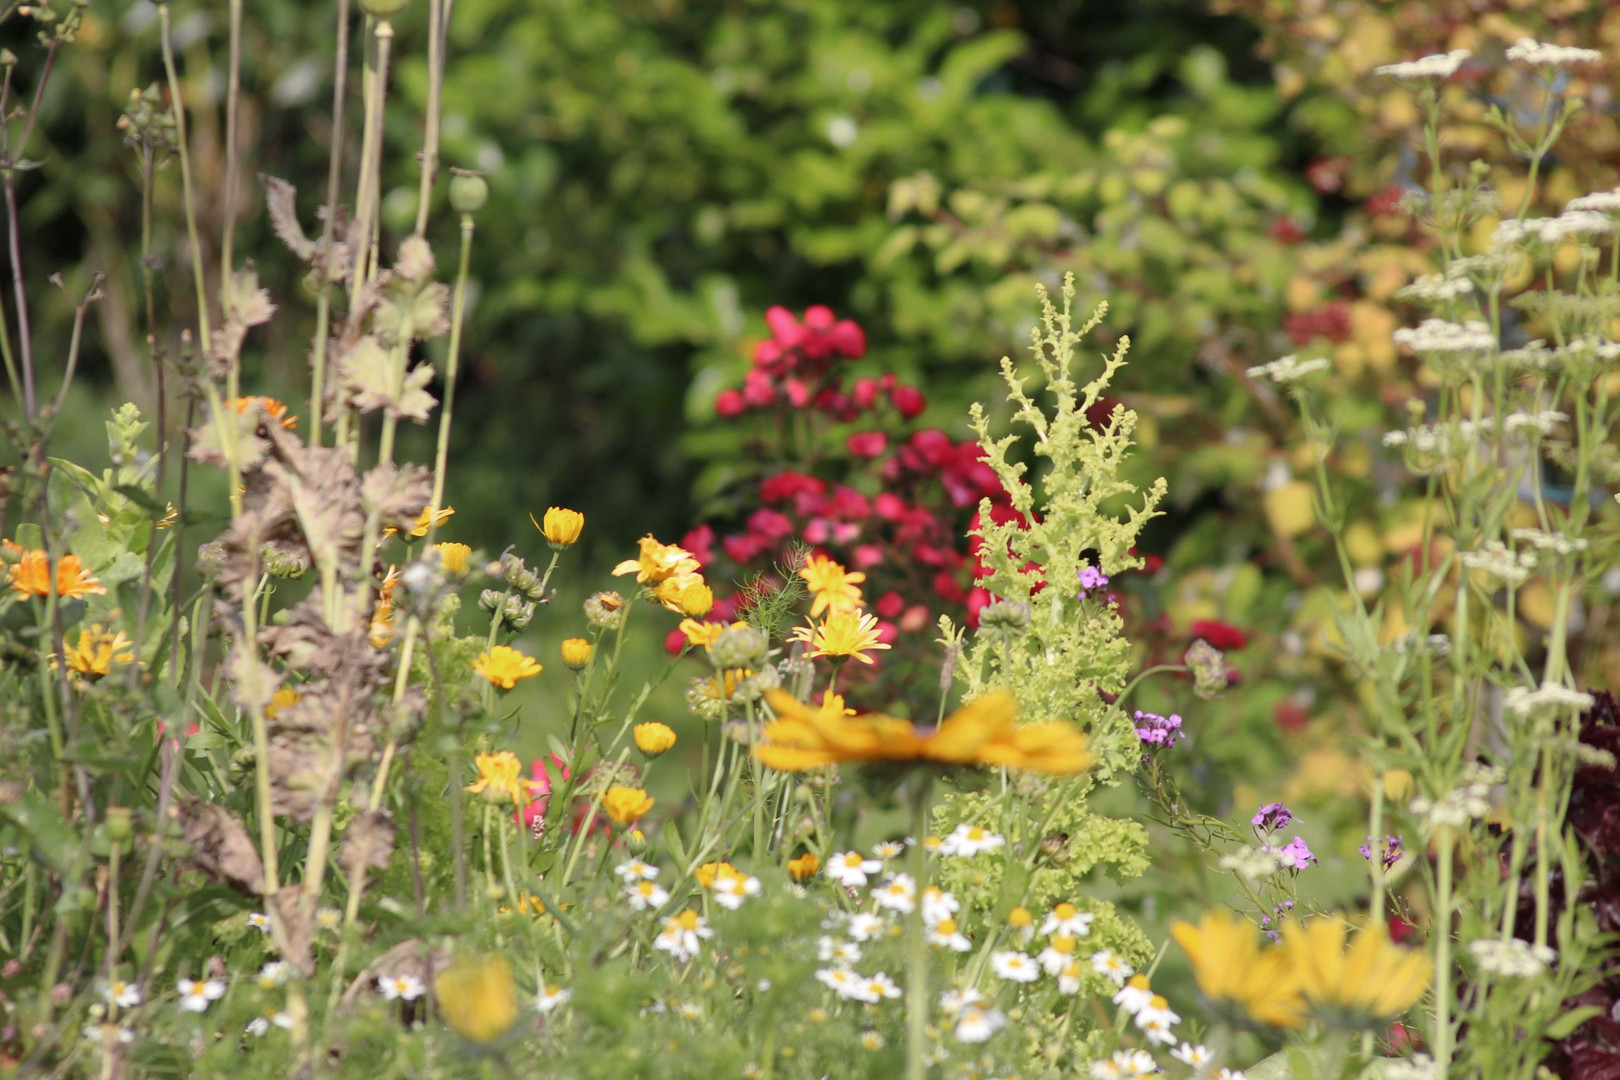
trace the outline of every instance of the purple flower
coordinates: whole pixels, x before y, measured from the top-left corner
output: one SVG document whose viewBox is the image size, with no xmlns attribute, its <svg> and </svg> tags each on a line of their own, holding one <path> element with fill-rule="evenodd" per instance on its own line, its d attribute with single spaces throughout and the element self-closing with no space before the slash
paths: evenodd
<svg viewBox="0 0 1620 1080">
<path fill-rule="evenodd" d="M 1251 820 L 1252 825 L 1263 832 L 1275 832 L 1286 828 L 1295 818 L 1282 802 L 1263 804 Z"/>
<path fill-rule="evenodd" d="M 1080 595 L 1084 597 L 1091 590 L 1099 588 L 1108 584 L 1110 578 L 1095 567 L 1087 566 L 1079 571 L 1079 579 L 1081 587 Z"/>
<path fill-rule="evenodd" d="M 1173 714 L 1167 717 L 1139 710 L 1135 712 L 1136 731 L 1142 743 L 1149 746 L 1173 747 L 1181 734 L 1182 720 L 1179 715 Z"/>
<path fill-rule="evenodd" d="M 1398 862 L 1403 854 L 1401 837 L 1397 836 L 1386 835 L 1383 841 L 1381 859 L 1383 869 L 1388 870 Z M 1363 858 L 1370 861 L 1373 857 L 1372 837 L 1368 837 L 1366 842 L 1358 849 Z"/>
<path fill-rule="evenodd" d="M 1312 865 L 1318 861 L 1303 839 L 1296 835 L 1289 844 L 1279 849 L 1275 849 L 1280 865 L 1297 871 Z"/>
</svg>

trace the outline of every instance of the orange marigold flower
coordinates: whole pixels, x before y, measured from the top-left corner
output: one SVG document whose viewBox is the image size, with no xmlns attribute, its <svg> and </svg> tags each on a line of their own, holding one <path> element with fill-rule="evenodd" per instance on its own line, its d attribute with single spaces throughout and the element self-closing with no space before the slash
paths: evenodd
<svg viewBox="0 0 1620 1080">
<path fill-rule="evenodd" d="M 21 555 L 10 569 L 10 585 L 13 590 L 27 596 L 49 596 L 52 590 L 52 576 L 46 551 L 40 549 L 24 550 L 7 540 L 8 550 Z M 79 556 L 65 553 L 59 560 L 55 575 L 55 592 L 61 598 L 80 599 L 88 595 L 103 594 L 107 591 L 96 578 L 87 572 Z"/>
<path fill-rule="evenodd" d="M 292 429 L 296 427 L 297 417 L 288 414 L 288 405 L 273 397 L 253 395 L 234 398 L 232 403 L 235 413 L 245 413 L 255 405 L 261 405 L 272 420 L 276 421 L 284 429 Z"/>
</svg>

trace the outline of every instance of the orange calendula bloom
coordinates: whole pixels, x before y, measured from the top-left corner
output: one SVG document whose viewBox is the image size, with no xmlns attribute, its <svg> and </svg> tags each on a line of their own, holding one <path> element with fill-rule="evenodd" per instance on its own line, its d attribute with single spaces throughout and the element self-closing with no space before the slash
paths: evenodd
<svg viewBox="0 0 1620 1080">
<path fill-rule="evenodd" d="M 447 571 L 458 576 L 464 576 L 469 572 L 471 549 L 469 545 L 456 542 L 442 542 L 432 546 L 440 555 L 441 562 Z"/>
<path fill-rule="evenodd" d="M 132 643 L 121 631 L 115 633 L 107 630 L 101 624 L 93 624 L 87 628 L 81 628 L 77 645 L 63 644 L 63 652 L 68 670 L 91 681 L 97 680 L 109 674 L 115 664 L 128 664 L 133 660 Z"/>
<path fill-rule="evenodd" d="M 511 751 L 502 751 L 495 753 L 479 753 L 474 760 L 480 776 L 474 783 L 466 786 L 466 791 L 475 794 L 489 792 L 493 795 L 504 795 L 517 805 L 526 805 L 532 796 L 535 783 L 522 777 L 522 763 Z"/>
<path fill-rule="evenodd" d="M 609 788 L 603 795 L 602 806 L 605 813 L 615 822 L 621 825 L 632 825 L 650 811 L 656 801 L 642 789 L 616 785 Z"/>
<path fill-rule="evenodd" d="M 870 651 L 891 649 L 890 645 L 880 642 L 876 615 L 852 610 L 830 612 L 822 623 L 797 627 L 790 640 L 805 642 L 811 648 L 804 654 L 808 659 L 824 656 L 853 658 L 867 664 L 874 664 L 874 659 L 866 654 Z"/>
<path fill-rule="evenodd" d="M 813 853 L 807 852 L 798 857 L 788 861 L 787 868 L 792 878 L 796 881 L 803 881 L 815 875 L 820 870 L 820 859 Z"/>
<path fill-rule="evenodd" d="M 509 962 L 503 956 L 491 955 L 462 958 L 435 978 L 434 989 L 441 1014 L 448 1027 L 474 1042 L 490 1043 L 510 1029 L 517 1020 L 518 1014 L 515 985 Z"/>
<path fill-rule="evenodd" d="M 799 771 L 837 763 L 912 762 L 946 765 L 996 765 L 1057 774 L 1079 773 L 1095 762 L 1084 735 L 1065 723 L 1051 723 L 1017 726 L 1017 702 L 1011 693 L 999 689 L 975 699 L 948 716 L 937 728 L 920 727 L 904 719 L 874 713 L 848 717 L 822 709 L 812 709 L 781 690 L 772 690 L 766 697 L 777 719 L 764 726 L 762 743 L 753 752 L 762 764 L 783 771 Z"/>
<path fill-rule="evenodd" d="M 590 662 L 595 648 L 589 640 L 582 638 L 570 638 L 560 642 L 560 650 L 564 664 L 571 670 L 579 671 L 585 668 Z"/>
<path fill-rule="evenodd" d="M 431 527 L 442 525 L 457 511 L 452 507 L 441 508 L 430 520 L 431 507 L 425 507 L 419 515 L 413 527 L 405 534 L 412 538 L 420 538 L 426 536 Z M 394 526 L 386 526 L 383 531 L 386 536 L 396 535 L 398 531 Z"/>
<path fill-rule="evenodd" d="M 633 729 L 633 738 L 638 749 L 649 757 L 656 757 L 666 752 L 676 744 L 676 734 L 669 726 L 658 722 L 648 722 L 635 725 Z"/>
<path fill-rule="evenodd" d="M 245 413 L 255 405 L 261 405 L 272 420 L 278 422 L 281 427 L 289 430 L 296 427 L 297 417 L 289 415 L 287 405 L 274 397 L 253 395 L 234 398 L 232 405 L 236 413 Z"/>
<path fill-rule="evenodd" d="M 858 585 L 867 579 L 863 571 L 851 573 L 834 560 L 818 554 L 812 557 L 797 575 L 806 581 L 813 598 L 810 615 L 814 619 L 824 611 L 832 613 L 850 612 L 859 608 L 862 602 L 862 594 Z"/>
<path fill-rule="evenodd" d="M 560 550 L 576 543 L 582 534 L 585 518 L 583 514 L 573 510 L 559 507 L 549 507 L 539 522 L 530 514 L 531 521 L 555 550 Z"/>
<path fill-rule="evenodd" d="M 27 596 L 49 596 L 52 590 L 52 576 L 47 555 L 43 549 L 26 550 L 7 540 L 6 547 L 17 559 L 10 569 L 10 585 L 13 590 Z M 79 556 L 65 553 L 59 560 L 55 575 L 55 593 L 61 598 L 80 599 L 89 595 L 105 594 L 107 590 L 98 580 L 87 572 Z"/>
<path fill-rule="evenodd" d="M 511 646 L 497 645 L 477 658 L 474 665 L 474 672 L 503 690 L 512 690 L 518 681 L 540 675 L 544 666 Z"/>
</svg>

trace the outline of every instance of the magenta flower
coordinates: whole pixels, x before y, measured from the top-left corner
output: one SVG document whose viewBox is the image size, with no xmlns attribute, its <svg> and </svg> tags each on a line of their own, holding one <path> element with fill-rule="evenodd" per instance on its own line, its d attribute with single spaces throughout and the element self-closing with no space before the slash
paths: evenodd
<svg viewBox="0 0 1620 1080">
<path fill-rule="evenodd" d="M 1144 747 L 1163 746 L 1167 748 L 1173 747 L 1181 735 L 1182 720 L 1179 715 L 1173 714 L 1167 717 L 1154 713 L 1139 710 L 1135 712 L 1136 731 Z"/>
<path fill-rule="evenodd" d="M 516 813 L 519 823 L 526 828 L 535 829 L 544 821 L 553 782 L 545 759 L 535 759 L 531 766 L 531 788 L 536 797 L 525 807 Z M 551 765 L 558 769 L 560 780 L 568 780 L 572 774 L 557 754 L 551 754 L 550 759 Z"/>
<path fill-rule="evenodd" d="M 1286 828 L 1295 819 L 1287 807 L 1281 801 L 1262 805 L 1251 820 L 1251 824 L 1264 833 L 1276 832 Z"/>
</svg>

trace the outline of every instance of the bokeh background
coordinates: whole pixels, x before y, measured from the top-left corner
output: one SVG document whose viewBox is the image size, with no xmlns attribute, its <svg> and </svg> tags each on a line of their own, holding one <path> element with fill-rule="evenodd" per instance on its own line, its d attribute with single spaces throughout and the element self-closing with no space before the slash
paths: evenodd
<svg viewBox="0 0 1620 1080">
<path fill-rule="evenodd" d="M 1243 372 L 1288 352 L 1332 357 L 1328 399 L 1358 588 L 1372 596 L 1415 555 L 1417 496 L 1377 440 L 1428 392 L 1389 335 L 1412 317 L 1393 293 L 1427 268 L 1424 236 L 1399 203 L 1421 181 L 1413 94 L 1370 73 L 1378 65 L 1464 47 L 1481 59 L 1445 86 L 1447 161 L 1513 163 L 1484 118 L 1492 103 L 1517 116 L 1539 105 L 1534 82 L 1499 61 L 1520 36 L 1617 52 L 1620 7 L 1572 0 L 1142 0 L 998 0 L 955 4 L 918 0 L 456 0 L 444 97 L 444 164 L 485 170 L 492 195 L 478 222 L 449 489 L 457 515 L 443 537 L 544 559 L 526 514 L 564 504 L 587 514 L 585 540 L 569 557 L 557 600 L 522 643 L 551 669 L 518 692 L 541 720 L 517 736 L 537 754 L 566 680 L 554 643 L 579 630 L 578 603 L 648 531 L 666 540 L 737 511 L 727 494 L 748 464 L 742 433 L 715 416 L 716 395 L 740 384 L 770 305 L 826 305 L 865 328 L 863 374 L 893 373 L 927 392 L 923 423 L 965 437 L 968 403 L 998 397 L 995 361 L 1027 347 L 1035 286 L 1076 274 L 1081 306 L 1112 305 L 1098 349 L 1127 333 L 1135 345 L 1115 392 L 1142 415 L 1135 478 L 1167 477 L 1171 497 L 1143 547 L 1163 564 L 1118 585 L 1144 659 L 1179 656 L 1199 626 L 1221 623 L 1237 682 L 1222 702 L 1192 704 L 1181 685 L 1148 689 L 1140 705 L 1188 711 L 1188 797 L 1215 814 L 1287 798 L 1330 874 L 1357 881 L 1367 771 L 1348 750 L 1360 722 L 1356 688 L 1338 683 L 1331 616 L 1348 589 L 1310 505 L 1312 457 L 1287 402 Z M 113 126 L 131 91 L 162 81 L 153 4 L 94 2 L 82 39 L 53 77 L 33 149 L 40 165 L 21 177 L 25 258 L 43 370 L 64 354 L 74 303 L 96 271 L 109 279 L 87 329 L 83 367 L 55 451 L 92 466 L 103 459 L 105 410 L 127 399 L 151 408 L 156 384 L 139 314 L 140 187 L 134 157 Z M 289 315 L 248 344 L 243 385 L 305 412 L 313 304 L 263 214 L 261 169 L 295 183 L 304 221 L 314 221 L 330 137 L 331 19 L 302 0 L 256 0 L 246 27 L 239 241 Z M 223 223 L 223 5 L 182 0 L 172 6 L 205 233 Z M 1530 212 L 1555 212 L 1570 196 L 1616 186 L 1620 141 L 1610 64 L 1578 69 L 1569 86 L 1591 104 L 1571 121 Z M 387 120 L 384 233 L 406 233 L 414 215 L 425 74 L 421 0 L 397 21 L 393 101 Z M 159 181 L 152 257 L 166 325 L 191 322 L 191 276 L 172 164 Z M 1606 611 L 1588 618 L 1577 665 L 1594 684 L 1620 675 L 1620 658 L 1604 652 Z M 454 257 L 457 225 L 441 190 L 431 238 L 443 264 Z M 1526 635 L 1546 629 L 1551 599 L 1530 586 L 1518 600 Z M 1135 887 L 1144 897 L 1194 886 L 1170 860 Z M 639 638 L 638 674 L 662 670 L 661 627 Z M 680 677 L 648 710 L 681 724 Z M 431 431 L 406 437 L 403 454 L 428 459 Z M 200 477 L 204 498 L 223 506 L 218 478 Z M 1524 190 L 1508 177 L 1499 186 L 1510 207 Z"/>
</svg>

